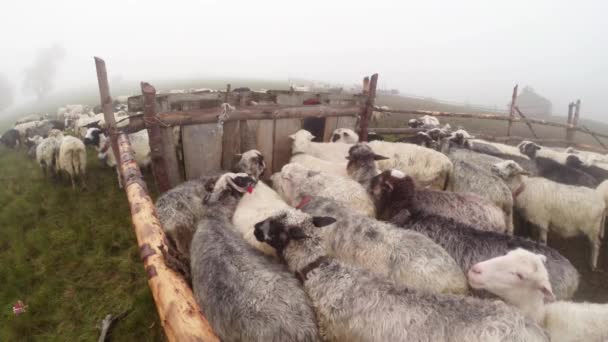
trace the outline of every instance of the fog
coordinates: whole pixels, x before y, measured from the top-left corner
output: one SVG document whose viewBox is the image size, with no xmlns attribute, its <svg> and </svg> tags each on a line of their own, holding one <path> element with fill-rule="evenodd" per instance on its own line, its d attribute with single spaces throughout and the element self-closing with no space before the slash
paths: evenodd
<svg viewBox="0 0 608 342">
<path fill-rule="evenodd" d="M 66 55 L 57 65 L 53 91 L 91 86 L 96 83 L 93 56 L 100 56 L 106 60 L 111 78 L 128 80 L 179 79 L 194 77 L 280 79 L 295 77 L 346 84 L 359 83 L 364 75 L 379 72 L 381 87 L 398 89 L 402 92 L 447 100 L 506 107 L 514 84 L 529 85 L 553 102 L 553 112 L 562 115 L 567 111 L 567 103 L 578 98 L 582 100 L 582 116 L 605 121 L 606 106 L 604 98 L 608 92 L 608 22 L 604 18 L 608 10 L 608 1 L 513 0 L 509 1 L 466 0 L 458 1 L 392 1 L 388 0 L 360 1 L 204 1 L 66 0 L 46 1 L 20 0 L 2 4 L 0 15 L 0 44 L 2 51 L 0 70 L 15 86 L 16 104 L 36 99 L 23 91 L 25 70 L 35 64 L 41 50 L 57 44 L 65 49 Z"/>
</svg>

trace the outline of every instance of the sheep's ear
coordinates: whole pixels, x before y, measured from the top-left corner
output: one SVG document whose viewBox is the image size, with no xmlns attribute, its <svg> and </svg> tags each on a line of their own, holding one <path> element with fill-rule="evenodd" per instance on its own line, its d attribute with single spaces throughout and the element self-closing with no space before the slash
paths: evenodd
<svg viewBox="0 0 608 342">
<path fill-rule="evenodd" d="M 336 219 L 332 217 L 319 216 L 315 216 L 312 218 L 313 224 L 316 227 L 323 227 L 334 223 L 337 221 Z"/>
<path fill-rule="evenodd" d="M 293 135 L 289 135 L 288 138 L 292 139 L 290 140 L 295 140 L 296 136 L 296 134 L 291 134 Z"/>
<path fill-rule="evenodd" d="M 375 154 L 374 154 L 374 159 L 375 161 L 384 160 L 391 159 L 389 158 L 381 155 Z"/>
<path fill-rule="evenodd" d="M 543 294 L 545 302 L 554 302 L 556 299 L 553 293 L 549 288 L 549 287 L 545 285 L 541 285 L 539 289 Z"/>
<path fill-rule="evenodd" d="M 294 240 L 299 240 L 309 238 L 309 236 L 305 234 L 301 227 L 293 227 L 289 229 L 288 233 L 290 238 Z"/>
</svg>

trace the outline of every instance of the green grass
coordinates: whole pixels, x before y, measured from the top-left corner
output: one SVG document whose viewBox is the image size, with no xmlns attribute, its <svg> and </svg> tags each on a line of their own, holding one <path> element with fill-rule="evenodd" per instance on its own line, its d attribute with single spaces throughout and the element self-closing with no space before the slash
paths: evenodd
<svg viewBox="0 0 608 342">
<path fill-rule="evenodd" d="M 116 324 L 112 332 L 112 341 L 163 341 L 163 335 L 151 294 L 149 290 L 130 219 L 129 207 L 124 194 L 117 186 L 115 171 L 101 167 L 93 150 L 88 150 L 87 191 L 72 191 L 68 181 L 54 182 L 44 178 L 35 161 L 29 159 L 22 153 L 0 147 L 0 341 L 95 341 L 100 333 L 96 326 L 108 313 L 116 314 L 131 308 L 130 313 Z M 27 313 L 14 317 L 11 307 L 19 298 L 29 307 Z"/>
</svg>

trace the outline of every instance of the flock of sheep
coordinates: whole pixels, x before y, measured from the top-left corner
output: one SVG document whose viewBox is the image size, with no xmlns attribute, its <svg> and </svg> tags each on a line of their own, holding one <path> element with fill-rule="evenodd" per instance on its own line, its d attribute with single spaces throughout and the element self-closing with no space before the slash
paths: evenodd
<svg viewBox="0 0 608 342">
<path fill-rule="evenodd" d="M 0 142 L 11 148 L 23 148 L 27 150 L 28 156 L 36 160 L 45 175 L 54 178 L 61 177 L 62 174 L 68 176 L 74 189 L 76 188 L 76 183 L 79 179 L 82 187 L 86 188 L 84 177 L 86 170 L 86 145 L 92 145 L 98 152 L 98 158 L 109 167 L 115 167 L 116 161 L 109 140 L 104 132 L 106 127 L 104 117 L 99 107 L 93 109 L 85 105 L 67 105 L 58 109 L 56 115 L 52 118 L 47 114 L 25 116 L 15 122 L 15 126 L 3 133 Z M 151 163 L 147 131 L 140 131 L 129 136 L 140 166 L 145 167 Z M 114 115 L 119 127 L 128 124 L 126 97 L 120 97 L 114 104 Z"/>
<path fill-rule="evenodd" d="M 568 259 L 546 244 L 548 230 L 565 237 L 583 234 L 590 240 L 590 268 L 596 269 L 605 220 L 608 191 L 608 156 L 575 150 L 557 151 L 526 141 L 515 147 L 475 139 L 465 131 L 441 127 L 435 118 L 427 117 L 409 123 L 427 130 L 400 142 L 373 141 L 362 144 L 354 131 L 342 128 L 335 131 L 328 143 L 313 142 L 313 135 L 303 129 L 292 135 L 291 161 L 266 181 L 259 179 L 266 167 L 263 154 L 255 150 L 244 152 L 233 172 L 207 176 L 183 183 L 161 195 L 156 202 L 157 213 L 170 244 L 163 249 L 167 263 L 191 281 L 195 298 L 221 341 L 606 341 L 608 337 L 608 305 L 569 302 L 579 285 L 579 273 Z M 538 229 L 538 242 L 514 235 L 514 212 Z"/>
</svg>

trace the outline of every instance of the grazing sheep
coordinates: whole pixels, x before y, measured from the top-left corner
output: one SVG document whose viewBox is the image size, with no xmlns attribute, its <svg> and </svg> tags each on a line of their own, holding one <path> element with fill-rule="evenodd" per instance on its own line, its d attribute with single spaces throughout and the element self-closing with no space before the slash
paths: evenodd
<svg viewBox="0 0 608 342">
<path fill-rule="evenodd" d="M 552 341 L 563 342 L 602 342 L 608 340 L 608 304 L 577 303 L 561 301 L 553 303 L 554 297 L 545 264 L 546 256 L 521 249 L 517 249 L 498 257 L 481 262 L 473 266 L 468 274 L 469 283 L 473 288 L 484 289 L 497 295 L 510 304 L 518 308 L 527 316 L 546 329 Z"/>
<path fill-rule="evenodd" d="M 51 130 L 48 137 L 42 140 L 36 148 L 36 160 L 42 169 L 45 176 L 56 176 L 56 164 L 60 145 L 63 138 L 63 133 L 58 130 Z"/>
<path fill-rule="evenodd" d="M 236 174 L 228 173 L 220 177 L 205 201 L 205 207 L 192 241 L 191 256 L 193 287 L 195 298 L 214 331 L 222 341 L 257 341 L 262 342 L 319 341 L 320 337 L 311 303 L 295 277 L 286 270 L 284 266 L 268 258 L 248 245 L 231 227 L 230 219 L 247 188 L 255 184 L 255 179 L 243 173 Z"/>
<path fill-rule="evenodd" d="M 10 129 L 3 133 L 1 139 L 0 137 L 0 142 L 1 142 L 6 146 L 10 148 L 18 148 L 20 145 L 20 138 L 19 131 L 15 129 Z"/>
<path fill-rule="evenodd" d="M 253 193 L 246 193 L 239 202 L 232 218 L 232 224 L 236 231 L 252 246 L 265 254 L 276 257 L 275 250 L 266 244 L 259 242 L 254 235 L 254 224 L 265 219 L 277 210 L 289 207 L 274 190 L 259 180 Z M 246 173 L 257 180 L 263 173 L 266 167 L 263 156 L 258 150 L 251 150 L 242 154 L 240 159 L 235 168 L 235 170 Z"/>
<path fill-rule="evenodd" d="M 280 173 L 276 173 L 271 177 L 273 189 L 290 205 L 294 207 L 298 205 L 304 196 L 311 194 L 317 196 L 329 198 L 338 202 L 363 215 L 371 217 L 375 217 L 375 208 L 371 198 L 363 187 L 353 180 L 311 170 L 299 164 L 286 164 L 282 169 Z"/>
<path fill-rule="evenodd" d="M 116 161 L 111 146 L 110 140 L 102 130 L 98 128 L 89 128 L 86 133 L 84 139 L 85 145 L 93 145 L 99 153 L 97 157 L 101 160 L 105 160 L 106 165 L 110 167 L 116 166 Z M 142 130 L 135 133 L 129 134 L 128 137 L 134 152 L 134 156 L 137 164 L 140 168 L 148 167 L 151 163 L 151 158 L 148 134 L 146 130 Z"/>
<path fill-rule="evenodd" d="M 602 182 L 608 179 L 608 170 L 593 163 L 585 163 L 576 155 L 572 154 L 567 156 L 566 161 L 566 166 L 577 169 L 586 173 L 594 177 L 597 181 Z"/>
<path fill-rule="evenodd" d="M 291 152 L 293 156 L 301 153 L 305 154 L 328 161 L 342 163 L 344 160 L 351 145 L 343 143 L 321 143 L 313 142 L 314 136 L 309 132 L 305 130 L 300 130 L 288 137 L 292 140 L 292 145 Z"/>
<path fill-rule="evenodd" d="M 599 181 L 589 174 L 581 170 L 566 165 L 566 159 L 568 155 L 543 148 L 534 143 L 524 141 L 519 145 L 522 153 L 535 161 L 538 171 L 537 175 L 562 184 L 582 186 L 592 188 L 599 186 Z"/>
<path fill-rule="evenodd" d="M 439 246 L 423 235 L 415 232 L 397 229 L 389 224 L 377 220 L 353 213 L 347 208 L 331 200 L 320 197 L 308 197 L 300 204 L 299 209 L 313 216 L 331 216 L 340 218 L 335 224 L 323 228 L 319 235 L 328 254 L 339 260 L 368 270 L 384 277 L 398 284 L 421 290 L 446 293 L 466 293 L 467 287 L 463 272 L 451 257 Z"/>
<path fill-rule="evenodd" d="M 83 188 L 86 188 L 84 177 L 86 170 L 86 148 L 84 144 L 80 139 L 70 136 L 65 136 L 59 145 L 58 157 L 56 161 L 56 172 L 64 171 L 69 175 L 73 189 L 76 189 L 75 180 L 76 178 L 80 178 Z"/>
<path fill-rule="evenodd" d="M 504 180 L 514 194 L 515 199 L 514 206 L 527 221 L 535 225 L 540 231 L 539 238 L 541 243 L 546 244 L 548 229 L 566 238 L 582 234 L 587 237 L 591 245 L 590 265 L 594 271 L 597 267 L 597 261 L 599 257 L 600 236 L 603 231 L 606 209 L 606 204 L 603 193 L 598 190 L 577 186 L 572 186 L 558 183 L 539 177 L 527 177 L 524 170 L 513 161 L 505 161 L 495 165 L 492 170 Z"/>
<path fill-rule="evenodd" d="M 454 193 L 420 188 L 416 187 L 412 178 L 397 170 L 391 170 L 383 171 L 380 175 L 374 164 L 374 159 L 381 158 L 373 152 L 369 145 L 356 144 L 349 151 L 349 158 L 348 171 L 350 176 L 365 187 L 373 200 L 378 218 L 387 220 L 405 209 L 418 208 L 440 215 L 453 218 L 461 222 L 472 225 L 481 229 L 488 229 L 498 232 L 508 232 L 513 230 L 508 228 L 508 220 L 500 209 L 487 200 L 473 194 Z"/>
<path fill-rule="evenodd" d="M 274 247 L 286 262 L 290 270 L 300 277 L 306 292 L 315 307 L 323 337 L 329 341 L 485 341 L 548 341 L 547 337 L 538 326 L 513 309 L 498 301 L 491 302 L 464 296 L 432 294 L 397 285 L 367 271 L 332 258 L 326 251 L 320 236 L 325 228 L 336 220 L 330 217 L 316 217 L 293 210 L 280 212 L 265 221 L 256 224 L 256 237 Z"/>
<path fill-rule="evenodd" d="M 163 230 L 176 249 L 181 259 L 189 260 L 190 254 L 190 247 L 197 223 L 202 217 L 204 208 L 203 201 L 205 197 L 213 188 L 213 186 L 218 177 L 216 176 L 207 176 L 185 182 L 169 190 L 161 195 L 157 200 L 155 204 L 157 214 Z"/>
</svg>

